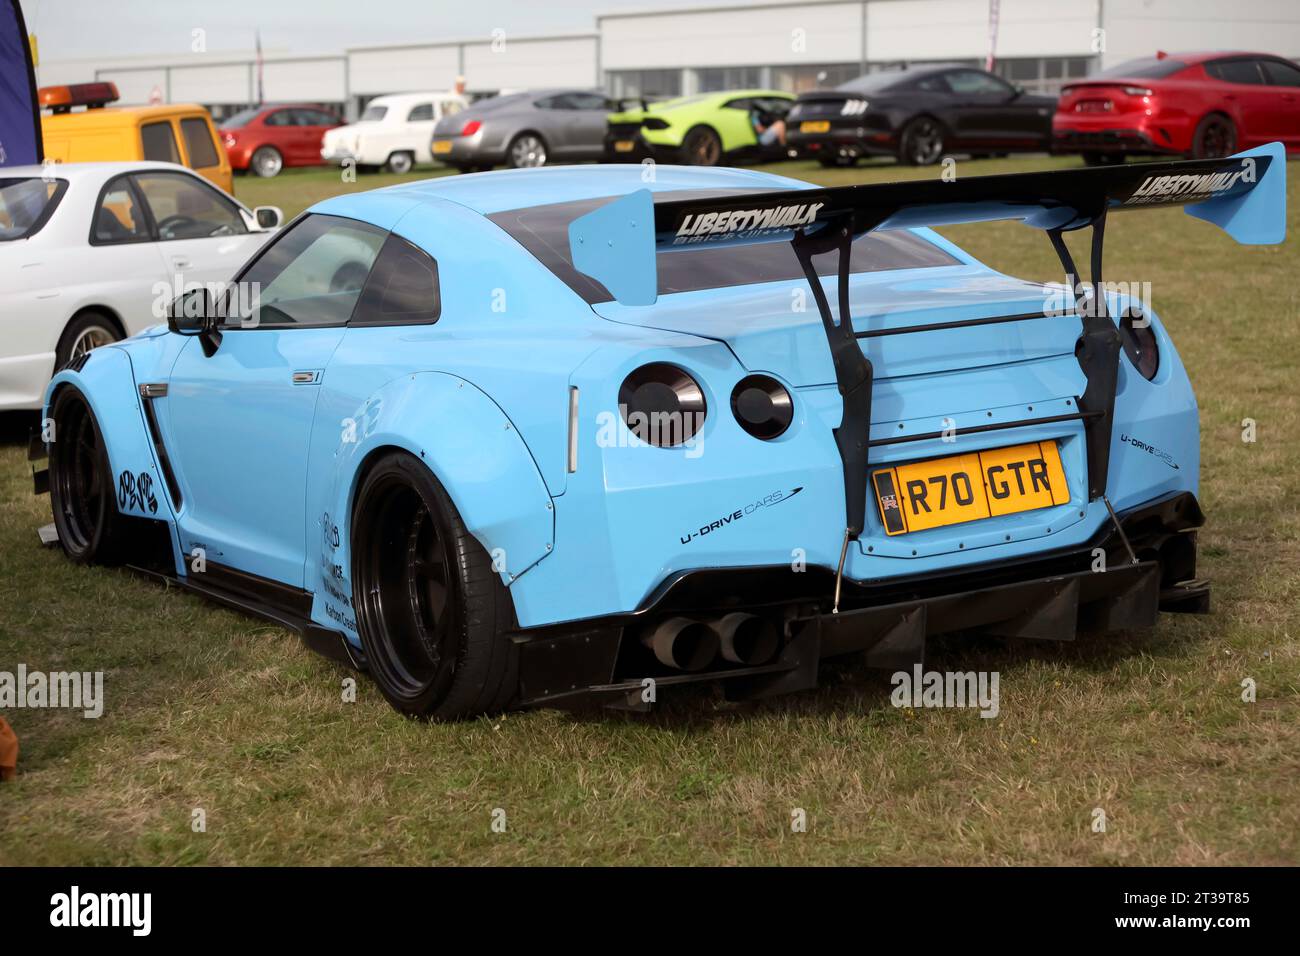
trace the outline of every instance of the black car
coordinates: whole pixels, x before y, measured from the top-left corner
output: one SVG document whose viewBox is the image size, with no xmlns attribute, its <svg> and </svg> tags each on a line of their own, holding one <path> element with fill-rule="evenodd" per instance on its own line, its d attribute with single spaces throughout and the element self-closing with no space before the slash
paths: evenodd
<svg viewBox="0 0 1300 956">
<path fill-rule="evenodd" d="M 802 93 L 788 116 L 787 145 L 804 157 L 818 159 L 824 166 L 853 165 L 860 156 L 893 155 L 907 165 L 929 165 L 952 151 L 982 156 L 1017 151 L 1048 151 L 1057 98 L 1031 94 L 984 70 L 963 66 L 932 66 L 870 73 L 831 90 Z"/>
</svg>

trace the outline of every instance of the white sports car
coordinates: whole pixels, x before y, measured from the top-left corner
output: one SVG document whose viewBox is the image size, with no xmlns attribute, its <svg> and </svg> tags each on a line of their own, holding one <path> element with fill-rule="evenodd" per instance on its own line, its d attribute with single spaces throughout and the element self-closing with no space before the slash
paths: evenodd
<svg viewBox="0 0 1300 956">
<path fill-rule="evenodd" d="M 43 391 L 55 371 L 89 349 L 127 337 L 166 318 L 155 304 L 168 302 L 184 283 L 227 282 L 279 226 L 283 215 L 273 206 L 250 210 L 181 165 L 156 162 L 120 162 L 0 168 L 0 410 L 40 409 Z"/>
</svg>

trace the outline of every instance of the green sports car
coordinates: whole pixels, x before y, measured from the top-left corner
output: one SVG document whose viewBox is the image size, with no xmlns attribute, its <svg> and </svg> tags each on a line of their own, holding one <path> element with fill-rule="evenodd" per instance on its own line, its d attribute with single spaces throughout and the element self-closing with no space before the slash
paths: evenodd
<svg viewBox="0 0 1300 956">
<path fill-rule="evenodd" d="M 614 160 L 638 160 L 648 156 L 658 160 L 691 165 L 717 166 L 721 164 L 785 157 L 784 119 L 796 98 L 791 94 L 773 90 L 741 90 L 687 96 L 655 103 L 642 104 L 642 108 L 609 114 L 606 141 L 607 157 Z"/>
</svg>

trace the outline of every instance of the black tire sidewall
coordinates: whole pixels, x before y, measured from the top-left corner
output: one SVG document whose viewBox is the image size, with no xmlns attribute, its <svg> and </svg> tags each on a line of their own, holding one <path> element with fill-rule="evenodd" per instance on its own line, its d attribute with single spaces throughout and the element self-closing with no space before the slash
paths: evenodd
<svg viewBox="0 0 1300 956">
<path fill-rule="evenodd" d="M 1212 123 L 1219 123 L 1226 127 L 1231 140 L 1224 152 L 1224 156 L 1231 155 L 1237 148 L 1238 137 L 1236 125 L 1231 118 L 1223 114 L 1216 113 L 1205 116 L 1198 124 L 1195 131 L 1192 146 L 1192 157 L 1198 159 L 1207 158 L 1202 148 L 1202 143 L 1205 132 Z"/>
<path fill-rule="evenodd" d="M 373 679 L 389 704 L 408 717 L 441 720 L 463 718 L 506 705 L 505 695 L 513 696 L 513 687 L 504 688 L 501 671 L 515 650 L 502 632 L 514 623 L 509 598 L 481 544 L 468 531 L 446 491 L 425 464 L 407 452 L 392 452 L 375 461 L 358 488 L 352 512 L 352 580 L 357 626 Z M 413 697 L 402 693 L 388 683 L 379 656 L 387 652 L 378 644 L 384 637 L 371 631 L 369 615 L 355 598 L 371 575 L 360 563 L 367 560 L 366 530 L 357 519 L 372 491 L 397 477 L 420 496 L 448 553 L 451 583 L 448 610 L 457 646 L 449 683 L 436 678 L 425 691 Z"/>
<path fill-rule="evenodd" d="M 915 166 L 934 165 L 942 158 L 947 140 L 947 134 L 942 125 L 939 121 L 928 116 L 919 116 L 912 119 L 904 126 L 899 138 L 898 158 L 901 164 Z M 935 159 L 924 163 L 919 162 L 913 158 L 910 141 L 917 127 L 924 122 L 934 123 L 940 133 L 940 148 Z"/>
<path fill-rule="evenodd" d="M 89 311 L 78 315 L 67 324 L 56 347 L 56 357 L 55 372 L 62 370 L 71 360 L 71 350 L 76 341 L 85 331 L 96 326 L 102 328 L 111 335 L 113 341 L 121 341 L 121 336 L 114 323 L 104 313 Z"/>
<path fill-rule="evenodd" d="M 724 159 L 721 140 L 716 131 L 707 126 L 697 126 L 689 130 L 682 141 L 682 147 L 688 164 L 702 166 L 717 166 L 722 164 Z M 706 138 L 716 144 L 717 150 L 717 160 L 711 164 L 696 162 L 695 157 L 695 151 L 692 147 L 692 142 L 702 138 Z"/>
<path fill-rule="evenodd" d="M 50 445 L 50 486 L 52 515 L 62 549 L 69 559 L 79 563 L 117 564 L 121 560 L 117 550 L 121 540 L 117 530 L 120 519 L 116 504 L 116 493 L 103 435 L 92 407 L 80 390 L 67 384 L 56 393 L 50 416 L 55 424 L 54 440 Z M 66 430 L 62 423 L 74 403 L 82 405 L 90 420 L 94 436 L 99 477 L 104 489 L 94 527 L 84 547 L 78 545 L 69 525 L 58 468 L 64 467 L 62 458 L 64 446 L 59 445 L 60 434 Z"/>
</svg>

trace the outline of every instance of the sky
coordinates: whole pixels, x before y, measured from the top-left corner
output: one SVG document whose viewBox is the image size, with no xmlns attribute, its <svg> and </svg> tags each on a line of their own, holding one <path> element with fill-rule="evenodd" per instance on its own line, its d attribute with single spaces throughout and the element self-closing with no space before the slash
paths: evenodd
<svg viewBox="0 0 1300 956">
<path fill-rule="evenodd" d="M 246 52 L 252 49 L 255 30 L 260 30 L 264 51 L 296 55 L 339 52 L 348 47 L 490 37 L 496 28 L 518 35 L 594 32 L 596 13 L 698 6 L 729 5 L 737 0 L 459 0 L 20 0 L 29 31 L 37 35 L 41 60 L 60 60 L 104 56 L 167 55 L 189 53 L 194 29 L 203 29 L 208 52 Z"/>
</svg>

